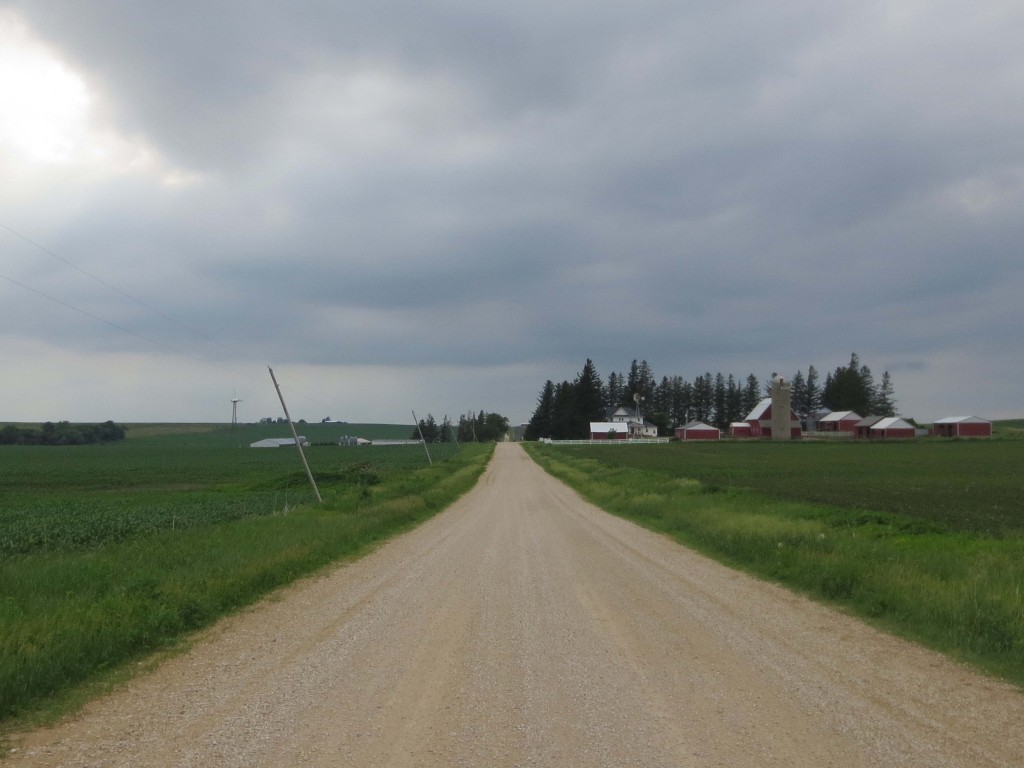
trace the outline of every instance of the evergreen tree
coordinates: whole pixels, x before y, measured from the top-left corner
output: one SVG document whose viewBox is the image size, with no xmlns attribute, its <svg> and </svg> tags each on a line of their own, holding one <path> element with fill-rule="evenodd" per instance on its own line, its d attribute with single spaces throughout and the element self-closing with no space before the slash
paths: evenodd
<svg viewBox="0 0 1024 768">
<path fill-rule="evenodd" d="M 822 392 L 819 383 L 819 376 L 816 368 L 812 365 L 809 366 L 806 381 L 806 389 L 805 402 L 803 406 L 807 414 L 811 414 L 821 409 L 822 405 Z"/>
<path fill-rule="evenodd" d="M 874 415 L 883 416 L 896 416 L 896 402 L 894 394 L 894 386 L 889 372 L 885 371 L 876 391 L 873 405 Z"/>
<path fill-rule="evenodd" d="M 742 413 L 742 391 L 732 373 L 727 376 L 726 393 L 727 410 L 723 424 L 720 428 L 727 430 L 731 423 L 742 419 L 746 414 Z"/>
<path fill-rule="evenodd" d="M 752 373 L 748 375 L 742 396 L 742 404 L 743 418 L 753 410 L 761 399 L 760 386 L 757 377 Z"/>
<path fill-rule="evenodd" d="M 853 411 L 863 416 L 868 415 L 873 403 L 874 391 L 865 381 L 865 374 L 870 375 L 870 370 L 860 364 L 858 356 L 854 353 L 848 366 L 839 366 L 826 380 L 826 384 L 822 395 L 823 405 L 834 411 Z"/>
<path fill-rule="evenodd" d="M 453 433 L 451 421 L 447 415 L 445 415 L 437 429 L 435 442 L 442 443 L 447 443 L 453 441 Z"/>
<path fill-rule="evenodd" d="M 715 375 L 713 389 L 713 419 L 712 424 L 720 429 L 728 429 L 727 412 L 727 404 L 726 381 L 723 373 L 719 372 Z"/>
<path fill-rule="evenodd" d="M 579 440 L 590 436 L 589 426 L 591 422 L 604 421 L 604 403 L 602 394 L 601 381 L 593 361 L 588 358 L 583 368 L 573 383 L 574 393 L 573 413 L 571 419 L 573 426 L 573 431 Z"/>
<path fill-rule="evenodd" d="M 427 443 L 432 443 L 437 442 L 439 431 L 438 426 L 432 414 L 428 414 L 426 419 L 420 419 L 417 428 L 410 437 L 417 440 L 421 438 Z"/>
<path fill-rule="evenodd" d="M 696 377 L 693 384 L 692 413 L 692 419 L 706 422 L 710 421 L 714 405 L 713 380 L 711 375 L 708 371 L 705 375 Z"/>
<path fill-rule="evenodd" d="M 614 408 L 620 405 L 622 400 L 624 387 L 624 379 L 621 373 L 613 372 L 609 374 L 607 385 L 604 391 L 604 404 L 606 408 Z"/>
<path fill-rule="evenodd" d="M 545 383 L 538 397 L 537 405 L 524 433 L 524 439 L 531 440 L 552 437 L 552 432 L 555 398 L 555 388 L 553 382 L 549 379 Z"/>
<path fill-rule="evenodd" d="M 804 419 L 808 414 L 806 409 L 807 395 L 807 384 L 803 374 L 799 369 L 792 378 L 791 385 L 792 407 L 794 411 L 800 419 Z"/>
<path fill-rule="evenodd" d="M 658 425 L 660 431 L 667 431 L 672 423 L 672 388 L 671 381 L 667 376 L 663 376 L 661 381 L 655 388 L 650 409 L 649 419 Z"/>
<path fill-rule="evenodd" d="M 640 399 L 648 403 L 653 401 L 656 385 L 652 371 L 646 360 L 638 362 L 634 358 L 632 362 L 625 389 L 620 405 L 635 406 L 636 402 L 635 396 L 639 395 Z"/>
<path fill-rule="evenodd" d="M 566 380 L 555 386 L 553 412 L 551 428 L 551 436 L 555 439 L 580 439 L 578 418 L 576 420 L 575 390 L 574 385 Z"/>
</svg>

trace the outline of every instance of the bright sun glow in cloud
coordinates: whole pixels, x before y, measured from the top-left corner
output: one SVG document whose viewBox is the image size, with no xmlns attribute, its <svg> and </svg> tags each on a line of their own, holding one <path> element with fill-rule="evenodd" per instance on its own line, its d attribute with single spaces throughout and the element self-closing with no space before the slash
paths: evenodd
<svg viewBox="0 0 1024 768">
<path fill-rule="evenodd" d="M 20 176 L 37 170 L 62 168 L 82 170 L 103 176 L 130 173 L 153 175 L 159 183 L 169 186 L 179 186 L 196 180 L 196 176 L 184 170 L 166 167 L 154 150 L 137 140 L 120 134 L 110 126 L 102 124 L 97 114 L 96 100 L 83 77 L 59 58 L 52 49 L 34 37 L 28 27 L 13 13 L 0 10 L 0 127 L 0 173 L 18 171 Z"/>
<path fill-rule="evenodd" d="M 0 104 L 0 151 L 28 163 L 68 162 L 80 150 L 83 138 L 88 131 L 89 93 L 82 78 L 57 59 L 46 47 L 32 39 L 25 27 L 9 14 L 1 14 L 0 19 L 0 93 L 5 94 Z"/>
</svg>

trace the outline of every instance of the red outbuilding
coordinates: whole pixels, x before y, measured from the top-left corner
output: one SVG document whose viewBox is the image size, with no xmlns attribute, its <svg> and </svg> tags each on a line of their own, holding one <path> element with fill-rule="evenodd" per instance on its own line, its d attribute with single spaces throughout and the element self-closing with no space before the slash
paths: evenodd
<svg viewBox="0 0 1024 768">
<path fill-rule="evenodd" d="M 955 417 L 946 417 L 935 422 L 932 429 L 933 435 L 948 437 L 992 437 L 992 422 L 978 417 L 968 416 L 957 416 Z"/>
<path fill-rule="evenodd" d="M 738 438 L 748 438 L 752 437 L 751 426 L 748 422 L 731 422 L 729 429 L 729 433 L 731 437 Z"/>
<path fill-rule="evenodd" d="M 720 430 L 703 422 L 697 421 L 693 421 L 683 426 L 675 428 L 676 437 L 681 440 L 718 440 L 721 436 Z"/>
<path fill-rule="evenodd" d="M 859 438 L 867 438 L 871 437 L 870 430 L 874 425 L 883 420 L 886 417 L 878 416 L 868 416 L 857 423 L 855 429 L 855 435 Z"/>
<path fill-rule="evenodd" d="M 590 440 L 626 440 L 630 437 L 629 424 L 622 422 L 590 422 Z"/>
<path fill-rule="evenodd" d="M 818 429 L 823 432 L 854 433 L 858 424 L 863 419 L 860 415 L 852 411 L 834 411 L 824 416 L 818 420 Z"/>
</svg>

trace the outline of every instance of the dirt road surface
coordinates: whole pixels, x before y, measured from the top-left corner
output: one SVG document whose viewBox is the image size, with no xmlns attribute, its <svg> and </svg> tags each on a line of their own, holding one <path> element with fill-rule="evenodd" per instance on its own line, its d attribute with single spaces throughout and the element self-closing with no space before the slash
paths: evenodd
<svg viewBox="0 0 1024 768">
<path fill-rule="evenodd" d="M 589 505 L 533 464 L 519 446 L 503 443 L 477 487 L 453 507 L 363 559 L 286 590 L 277 598 L 218 624 L 188 652 L 98 702 L 67 723 L 18 738 L 10 766 L 201 766 L 205 768 L 272 766 L 481 766 L 642 766 L 787 766 L 983 767 L 1024 765 L 1024 694 L 778 588 L 741 575 Z"/>
</svg>

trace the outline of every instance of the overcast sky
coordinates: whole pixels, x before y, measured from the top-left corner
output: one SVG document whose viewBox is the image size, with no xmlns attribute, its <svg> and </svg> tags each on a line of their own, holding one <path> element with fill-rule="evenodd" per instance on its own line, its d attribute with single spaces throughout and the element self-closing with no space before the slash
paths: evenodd
<svg viewBox="0 0 1024 768">
<path fill-rule="evenodd" d="M 901 414 L 926 422 L 948 415 L 1024 417 L 1024 6 L 1017 0 L 822 3 L 818 0 L 743 1 L 401 0 L 297 2 L 0 1 L 0 420 L 229 421 L 234 396 L 243 422 L 281 414 L 266 366 L 274 366 L 294 418 L 400 422 L 482 409 L 526 421 L 545 380 L 572 379 L 589 356 L 603 378 L 645 358 L 657 375 L 793 373 L 814 364 L 823 376 L 856 353 L 877 375 L 891 371 Z"/>
</svg>

